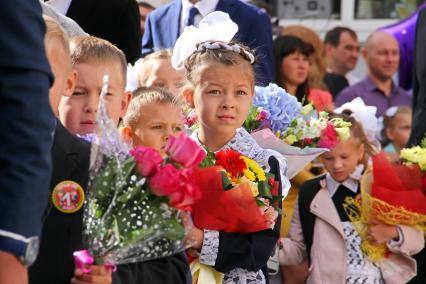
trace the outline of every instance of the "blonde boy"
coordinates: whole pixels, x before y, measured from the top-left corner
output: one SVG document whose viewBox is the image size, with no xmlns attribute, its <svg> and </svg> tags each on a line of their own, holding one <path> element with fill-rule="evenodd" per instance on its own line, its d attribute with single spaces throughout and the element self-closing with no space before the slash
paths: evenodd
<svg viewBox="0 0 426 284">
<path fill-rule="evenodd" d="M 71 40 L 71 61 L 73 68 L 77 73 L 77 81 L 75 89 L 73 93 L 70 97 L 62 97 L 59 108 L 59 112 L 60 120 L 71 133 L 83 135 L 96 132 L 96 114 L 98 109 L 99 97 L 102 87 L 104 73 L 109 75 L 109 83 L 107 97 L 107 109 L 110 117 L 117 125 L 126 112 L 129 103 L 131 99 L 131 93 L 125 91 L 127 65 L 124 53 L 106 40 L 90 36 L 86 37 L 78 37 Z"/>
</svg>

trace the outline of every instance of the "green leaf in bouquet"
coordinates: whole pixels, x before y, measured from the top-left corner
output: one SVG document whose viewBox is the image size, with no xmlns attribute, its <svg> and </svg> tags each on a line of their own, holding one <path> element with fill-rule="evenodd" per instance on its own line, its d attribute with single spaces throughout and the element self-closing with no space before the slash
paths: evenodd
<svg viewBox="0 0 426 284">
<path fill-rule="evenodd" d="M 259 114 L 257 107 L 251 106 L 249 113 L 246 119 L 243 124 L 243 127 L 249 132 L 251 132 L 259 128 L 259 123 L 257 120 L 258 112 Z"/>
<path fill-rule="evenodd" d="M 425 137 L 423 137 L 420 143 L 420 147 L 422 148 L 426 148 L 426 134 Z"/>
<path fill-rule="evenodd" d="M 272 199 L 272 195 L 270 189 L 270 187 L 267 181 L 267 180 L 263 181 L 259 181 L 258 184 L 258 188 L 259 196 L 264 197 L 270 199 Z"/>
<path fill-rule="evenodd" d="M 216 160 L 215 153 L 207 150 L 208 149 L 204 149 L 206 150 L 206 156 L 204 160 L 200 163 L 199 167 L 202 168 L 210 167 L 215 165 Z"/>
<path fill-rule="evenodd" d="M 150 193 L 146 188 L 145 183 L 146 185 L 146 180 L 144 177 L 142 180 L 136 181 L 130 186 L 127 187 L 122 193 L 122 194 L 117 197 L 117 201 L 126 204 L 132 199 L 136 199 L 140 201 L 146 198 Z"/>
<path fill-rule="evenodd" d="M 175 241 L 184 239 L 185 234 L 185 230 L 183 226 L 179 223 L 177 219 L 171 219 L 166 222 L 166 225 L 164 229 L 165 233 L 165 237 L 169 239 L 170 240 L 175 240 Z"/>
<path fill-rule="evenodd" d="M 226 191 L 232 189 L 234 187 L 231 182 L 228 176 L 225 171 L 221 171 L 221 175 L 222 183 L 224 191 Z"/>
</svg>

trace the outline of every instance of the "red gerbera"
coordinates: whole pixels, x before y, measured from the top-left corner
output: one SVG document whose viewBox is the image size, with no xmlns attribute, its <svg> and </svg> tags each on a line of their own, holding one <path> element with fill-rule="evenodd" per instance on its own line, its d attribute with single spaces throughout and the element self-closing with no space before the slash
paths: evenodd
<svg viewBox="0 0 426 284">
<path fill-rule="evenodd" d="M 240 160 L 241 154 L 237 152 L 230 149 L 226 149 L 216 153 L 216 161 L 215 165 L 218 166 L 222 166 L 229 175 L 230 175 L 231 179 L 235 179 L 240 177 L 244 175 L 244 171 L 247 167 L 245 163 L 241 158 Z"/>
</svg>

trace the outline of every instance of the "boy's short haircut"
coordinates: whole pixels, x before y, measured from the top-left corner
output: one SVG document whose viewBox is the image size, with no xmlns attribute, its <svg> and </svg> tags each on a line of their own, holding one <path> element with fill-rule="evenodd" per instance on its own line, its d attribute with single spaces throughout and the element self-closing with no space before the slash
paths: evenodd
<svg viewBox="0 0 426 284">
<path fill-rule="evenodd" d="M 118 63 L 122 71 L 123 85 L 127 84 L 126 83 L 127 65 L 126 58 L 123 52 L 113 44 L 106 40 L 92 36 L 81 36 L 79 37 L 72 38 L 70 43 L 71 47 L 71 62 L 73 66 L 77 64 L 84 63 L 95 60 L 96 61 L 104 62 L 108 60 Z"/>
<path fill-rule="evenodd" d="M 171 94 L 170 92 L 165 89 L 152 87 L 140 87 L 133 92 L 133 97 L 128 107 L 126 114 L 123 118 L 122 125 L 129 127 L 134 130 L 138 121 L 140 117 L 141 113 L 140 109 L 144 106 L 153 103 L 164 104 L 168 104 L 174 106 L 178 108 L 182 108 L 182 103 L 180 98 Z"/>
<path fill-rule="evenodd" d="M 70 53 L 69 40 L 69 39 L 66 33 L 60 25 L 60 24 L 50 17 L 43 14 L 43 18 L 46 26 L 45 41 L 48 42 L 53 39 L 56 38 L 62 45 L 64 49 L 67 53 Z"/>
<path fill-rule="evenodd" d="M 138 84 L 141 86 L 146 86 L 147 81 L 149 77 L 151 68 L 152 62 L 156 60 L 167 60 L 171 63 L 172 53 L 172 49 L 161 49 L 149 54 L 143 58 L 141 63 L 141 67 L 138 71 Z"/>
</svg>

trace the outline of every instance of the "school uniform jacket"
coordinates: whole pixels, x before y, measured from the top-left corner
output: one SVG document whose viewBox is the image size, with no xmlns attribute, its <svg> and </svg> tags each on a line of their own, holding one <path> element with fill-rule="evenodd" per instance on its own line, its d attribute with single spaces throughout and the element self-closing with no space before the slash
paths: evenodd
<svg viewBox="0 0 426 284">
<path fill-rule="evenodd" d="M 49 204 L 47 209 L 42 231 L 39 255 L 34 265 L 29 268 L 29 284 L 44 284 L 48 283 L 63 284 L 69 284 L 74 272 L 73 252 L 82 249 L 82 230 L 83 208 L 74 213 L 62 213 L 53 206 L 51 200 L 49 196 Z M 52 161 L 53 169 L 51 183 L 51 192 L 58 183 L 66 180 L 70 180 L 76 182 L 86 191 L 89 174 L 90 144 L 78 138 L 67 131 L 61 123 L 57 121 L 52 149 Z"/>
<path fill-rule="evenodd" d="M 313 240 L 310 254 L 311 260 L 307 282 L 312 284 L 323 283 L 344 284 L 346 279 L 346 252 L 345 237 L 342 224 L 340 219 L 325 183 L 324 176 L 313 179 L 305 183 L 301 190 L 300 195 L 305 190 L 319 190 L 310 204 L 310 211 L 315 217 Z M 416 267 L 415 260 L 409 256 L 419 251 L 423 248 L 424 244 L 423 232 L 407 226 L 400 225 L 404 238 L 404 242 L 398 247 L 388 247 L 392 254 L 379 264 L 384 280 L 386 284 L 398 284 L 405 283 L 416 275 Z M 299 212 L 298 202 L 296 206 L 289 230 L 288 237 L 284 239 L 283 249 L 280 252 L 280 257 L 285 263 L 281 264 L 290 265 L 298 264 L 307 259 L 307 254 L 303 236 Z"/>
</svg>

